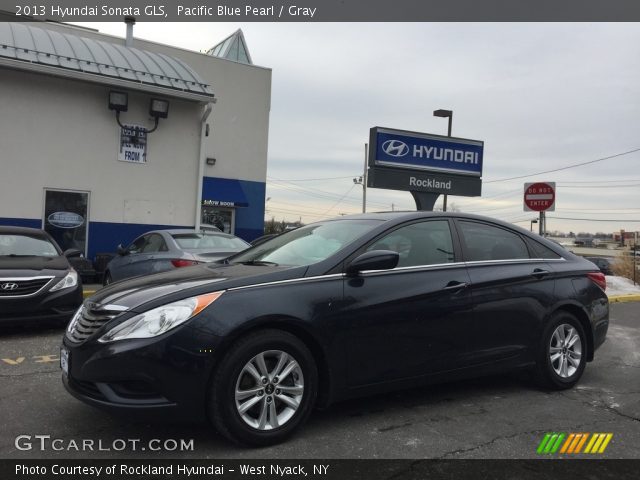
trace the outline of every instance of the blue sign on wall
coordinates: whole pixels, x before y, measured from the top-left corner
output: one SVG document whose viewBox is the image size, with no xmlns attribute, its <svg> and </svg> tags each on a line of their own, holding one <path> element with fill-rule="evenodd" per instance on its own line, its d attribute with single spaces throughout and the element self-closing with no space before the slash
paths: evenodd
<svg viewBox="0 0 640 480">
<path fill-rule="evenodd" d="M 370 133 L 370 143 L 369 166 L 385 166 L 418 170 L 444 172 L 482 177 L 483 149 L 484 142 L 480 141 L 383 128 L 379 127 L 373 127 Z"/>
</svg>

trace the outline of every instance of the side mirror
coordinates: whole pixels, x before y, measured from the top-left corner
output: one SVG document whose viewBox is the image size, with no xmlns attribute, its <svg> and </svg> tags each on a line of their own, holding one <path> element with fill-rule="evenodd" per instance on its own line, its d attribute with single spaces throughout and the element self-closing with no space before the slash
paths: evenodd
<svg viewBox="0 0 640 480">
<path fill-rule="evenodd" d="M 66 258 L 80 257 L 82 256 L 82 252 L 80 250 L 73 248 L 71 248 L 64 251 L 63 254 Z"/>
<path fill-rule="evenodd" d="M 356 276 L 359 272 L 367 270 L 386 270 L 395 268 L 397 266 L 399 259 L 399 255 L 397 252 L 389 250 L 376 250 L 364 253 L 355 258 L 346 268 L 346 274 L 349 276 Z"/>
<path fill-rule="evenodd" d="M 128 252 L 120 243 L 117 248 L 117 252 L 119 255 L 124 256 L 128 254 Z"/>
</svg>

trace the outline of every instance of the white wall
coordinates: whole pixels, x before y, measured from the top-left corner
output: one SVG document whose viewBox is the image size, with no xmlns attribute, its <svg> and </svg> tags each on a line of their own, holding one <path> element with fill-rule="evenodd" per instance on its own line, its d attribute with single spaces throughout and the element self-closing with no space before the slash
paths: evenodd
<svg viewBox="0 0 640 480">
<path fill-rule="evenodd" d="M 247 65 L 195 52 L 134 38 L 134 47 L 174 56 L 181 59 L 189 65 L 210 85 L 217 99 L 210 117 L 211 132 L 205 143 L 206 156 L 217 158 L 216 166 L 205 166 L 204 176 L 229 178 L 262 182 L 266 182 L 268 143 L 268 138 L 272 69 L 251 65 Z M 33 25 L 117 44 L 124 45 L 124 39 L 87 30 L 54 24 L 37 24 Z M 203 39 L 203 48 L 207 48 L 219 42 L 222 38 Z M 125 28 L 124 22 L 121 28 L 124 36 Z"/>
<path fill-rule="evenodd" d="M 170 99 L 169 118 L 160 120 L 159 128 L 148 136 L 148 164 L 142 165 L 118 161 L 119 131 L 114 112 L 108 109 L 108 87 L 34 74 L 2 69 L 0 79 L 0 217 L 41 218 L 44 198 L 43 187 L 91 191 L 91 221 L 192 225 L 195 218 L 201 106 L 193 102 Z M 129 92 L 129 111 L 121 115 L 121 122 L 153 126 L 153 121 L 148 114 L 149 95 Z"/>
</svg>

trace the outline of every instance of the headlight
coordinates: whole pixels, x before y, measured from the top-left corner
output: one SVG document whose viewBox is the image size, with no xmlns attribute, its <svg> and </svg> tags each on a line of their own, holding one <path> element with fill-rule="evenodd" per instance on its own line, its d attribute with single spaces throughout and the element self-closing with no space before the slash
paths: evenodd
<svg viewBox="0 0 640 480">
<path fill-rule="evenodd" d="M 118 340 L 140 338 L 151 338 L 162 334 L 178 326 L 199 313 L 222 295 L 222 291 L 189 298 L 158 307 L 138 315 L 116 326 L 99 339 L 100 343 L 105 343 Z"/>
<path fill-rule="evenodd" d="M 75 313 L 72 318 L 67 327 L 67 333 L 70 334 L 81 317 L 83 308 L 82 304 Z"/>
<path fill-rule="evenodd" d="M 52 292 L 68 288 L 77 286 L 78 282 L 78 275 L 76 271 L 70 270 L 68 274 L 53 287 L 49 290 Z"/>
</svg>

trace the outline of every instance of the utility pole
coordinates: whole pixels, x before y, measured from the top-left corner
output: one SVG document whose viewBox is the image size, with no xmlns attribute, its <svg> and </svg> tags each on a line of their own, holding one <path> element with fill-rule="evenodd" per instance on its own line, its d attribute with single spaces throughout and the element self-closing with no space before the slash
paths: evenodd
<svg viewBox="0 0 640 480">
<path fill-rule="evenodd" d="M 366 197 L 367 181 L 367 177 L 368 155 L 368 145 L 369 144 L 365 143 L 364 167 L 363 178 L 363 203 L 362 212 L 366 214 Z"/>
</svg>

